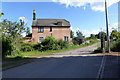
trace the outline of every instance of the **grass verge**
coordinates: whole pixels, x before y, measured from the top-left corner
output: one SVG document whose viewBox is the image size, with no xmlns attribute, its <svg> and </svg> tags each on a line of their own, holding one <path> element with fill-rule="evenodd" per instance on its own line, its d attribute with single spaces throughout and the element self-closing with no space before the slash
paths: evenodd
<svg viewBox="0 0 120 80">
<path fill-rule="evenodd" d="M 94 44 L 100 41 L 98 40 L 94 40 L 89 43 L 78 45 L 71 46 L 67 48 L 58 50 L 49 50 L 41 52 L 36 50 L 28 52 L 21 52 L 20 54 L 13 56 L 6 56 L 8 57 L 4 60 L 2 60 L 7 62 L 1 66 L 3 67 L 10 66 L 12 65 L 16 65 L 24 62 L 31 62 L 33 60 L 33 56 L 34 58 L 37 57 L 42 57 L 46 56 L 51 55 L 54 53 L 63 52 L 68 51 L 79 48 L 84 47 L 86 47 Z"/>
<path fill-rule="evenodd" d="M 63 52 L 68 51 L 79 48 L 84 47 L 86 47 L 95 43 L 99 42 L 99 40 L 94 40 L 89 43 L 78 45 L 71 46 L 67 48 L 56 50 L 49 50 L 41 52 L 41 51 L 36 50 L 28 52 L 21 52 L 22 55 L 25 55 L 21 57 L 26 57 L 30 58 L 35 57 L 39 57 L 51 55 L 54 53 Z M 6 56 L 9 57 L 13 57 L 14 58 L 16 56 Z"/>
</svg>

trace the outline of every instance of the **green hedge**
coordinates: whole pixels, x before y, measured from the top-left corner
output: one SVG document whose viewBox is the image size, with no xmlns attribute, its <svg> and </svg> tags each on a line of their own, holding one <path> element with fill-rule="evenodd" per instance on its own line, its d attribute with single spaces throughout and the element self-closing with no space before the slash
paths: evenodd
<svg viewBox="0 0 120 80">
<path fill-rule="evenodd" d="M 48 36 L 48 38 L 47 36 L 44 40 L 43 39 L 41 43 L 34 44 L 30 43 L 22 43 L 21 46 L 21 51 L 25 52 L 30 51 L 36 50 L 41 51 L 53 50 L 57 50 L 61 49 L 68 48 L 70 44 L 69 43 L 68 41 L 58 40 L 60 41 L 55 40 L 55 38 L 53 37 Z"/>
<path fill-rule="evenodd" d="M 43 45 L 42 51 L 43 49 L 43 51 L 50 50 L 56 50 L 60 49 L 60 46 L 58 45 L 58 41 L 54 39 L 56 38 L 52 37 L 48 36 L 48 37 L 43 40 L 42 39 L 41 45 Z"/>
<path fill-rule="evenodd" d="M 110 45 L 111 47 L 111 51 L 116 52 L 120 52 L 120 40 L 116 41 L 113 41 Z"/>
<path fill-rule="evenodd" d="M 11 42 L 7 39 L 4 38 L 0 38 L 0 41 L 2 39 L 2 55 L 3 59 L 6 55 L 11 55 L 11 54 L 13 50 L 13 46 Z"/>
<path fill-rule="evenodd" d="M 24 52 L 31 51 L 35 50 L 33 48 L 33 44 L 31 43 L 22 43 L 21 45 L 21 49 L 20 50 Z"/>
<path fill-rule="evenodd" d="M 42 51 L 44 46 L 40 43 L 38 43 L 34 45 L 33 48 L 35 50 Z"/>
<path fill-rule="evenodd" d="M 68 48 L 69 46 L 69 42 L 67 41 L 60 40 L 59 39 L 58 44 L 60 47 L 60 49 Z"/>
</svg>

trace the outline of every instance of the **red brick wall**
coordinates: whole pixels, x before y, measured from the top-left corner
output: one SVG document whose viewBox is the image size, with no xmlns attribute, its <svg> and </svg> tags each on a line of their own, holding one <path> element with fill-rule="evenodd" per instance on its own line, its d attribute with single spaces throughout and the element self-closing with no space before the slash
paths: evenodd
<svg viewBox="0 0 120 80">
<path fill-rule="evenodd" d="M 33 43 L 37 43 L 39 41 L 39 37 L 44 37 L 44 40 L 47 36 L 51 36 L 52 33 L 52 35 L 56 40 L 60 40 L 60 39 L 64 40 L 64 36 L 68 36 L 70 42 L 70 27 L 52 27 L 52 32 L 50 32 L 50 27 L 44 27 L 44 32 L 43 33 L 39 33 L 38 31 L 38 27 L 32 27 L 32 41 L 34 37 L 34 39 Z"/>
<path fill-rule="evenodd" d="M 24 37 L 23 42 L 27 43 L 28 42 L 32 42 L 32 38 L 30 37 Z"/>
</svg>

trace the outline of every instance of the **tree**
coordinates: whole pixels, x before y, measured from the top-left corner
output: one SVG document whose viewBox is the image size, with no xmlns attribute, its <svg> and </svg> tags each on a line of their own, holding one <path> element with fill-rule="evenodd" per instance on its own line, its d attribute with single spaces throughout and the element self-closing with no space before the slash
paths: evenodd
<svg viewBox="0 0 120 80">
<path fill-rule="evenodd" d="M 79 29 L 76 33 L 77 35 L 77 37 L 82 38 L 83 38 L 83 35 L 81 31 L 80 33 Z"/>
<path fill-rule="evenodd" d="M 83 43 L 84 41 L 83 37 L 84 39 L 84 37 L 82 33 L 83 32 L 80 32 L 79 30 L 77 31 L 76 32 L 77 37 L 74 37 L 72 41 L 74 45 L 75 44 L 76 46 L 76 44 L 80 44 L 79 45 Z"/>
<path fill-rule="evenodd" d="M 114 29 L 111 34 L 110 37 L 110 39 L 114 40 L 118 40 L 119 38 L 119 32 L 118 34 L 117 30 Z"/>
<path fill-rule="evenodd" d="M 95 39 L 96 38 L 94 34 L 90 34 L 90 37 L 91 39 Z"/>
<path fill-rule="evenodd" d="M 99 34 L 95 34 L 95 38 L 99 39 Z"/>
<path fill-rule="evenodd" d="M 28 26 L 27 29 L 26 34 L 29 35 L 31 34 L 30 29 Z"/>
<path fill-rule="evenodd" d="M 72 39 L 74 37 L 74 33 L 71 29 L 70 36 Z"/>
<path fill-rule="evenodd" d="M 75 43 L 75 45 L 78 44 L 79 45 L 83 43 L 84 41 L 84 39 L 79 37 L 74 37 L 72 41 L 74 45 Z"/>
<path fill-rule="evenodd" d="M 1 14 L 0 12 L 0 16 L 1 18 L 3 14 L 4 15 L 3 11 Z"/>
<path fill-rule="evenodd" d="M 106 42 L 107 40 L 107 34 L 104 32 L 99 32 L 98 35 L 98 39 L 102 38 L 102 36 L 105 40 Z"/>
<path fill-rule="evenodd" d="M 12 44 L 14 48 L 13 51 L 13 53 L 17 51 L 15 50 L 18 50 L 18 45 L 21 39 L 22 39 L 22 35 L 21 35 L 24 31 L 25 33 L 25 27 L 24 22 L 20 21 L 19 23 L 17 22 L 13 22 L 6 20 L 2 20 L 4 21 L 0 22 L 0 30 L 2 33 L 2 38 L 5 38 L 9 40 Z M 7 45 L 6 44 L 6 46 L 7 46 Z"/>
<path fill-rule="evenodd" d="M 3 43 L 2 48 L 2 58 L 5 58 L 7 56 L 5 55 L 10 55 L 13 49 L 13 46 L 9 40 L 4 38 L 0 37 L 0 40 L 2 40 L 2 45 Z M 6 45 L 7 45 L 7 46 L 6 47 Z"/>
</svg>

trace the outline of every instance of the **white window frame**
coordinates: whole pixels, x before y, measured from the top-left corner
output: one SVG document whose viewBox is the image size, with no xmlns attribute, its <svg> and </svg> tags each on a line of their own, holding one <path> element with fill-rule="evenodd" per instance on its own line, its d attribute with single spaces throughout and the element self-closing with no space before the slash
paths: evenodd
<svg viewBox="0 0 120 80">
<path fill-rule="evenodd" d="M 64 36 L 64 41 L 68 41 L 68 36 Z"/>
<path fill-rule="evenodd" d="M 38 32 L 44 32 L 44 27 L 43 26 L 39 26 L 38 28 Z"/>
<path fill-rule="evenodd" d="M 40 44 L 41 42 L 44 38 L 45 37 L 40 37 L 39 36 L 38 41 Z M 41 40 L 39 39 L 41 38 Z"/>
</svg>

